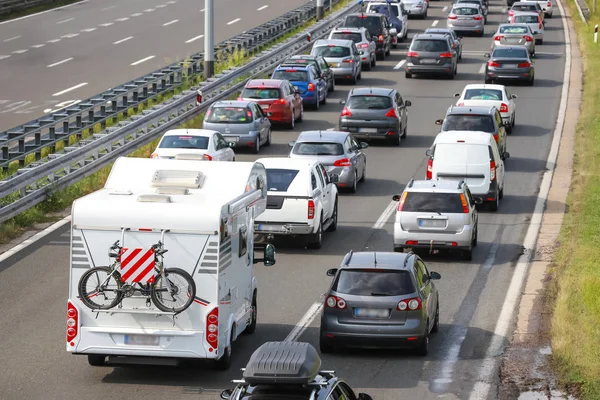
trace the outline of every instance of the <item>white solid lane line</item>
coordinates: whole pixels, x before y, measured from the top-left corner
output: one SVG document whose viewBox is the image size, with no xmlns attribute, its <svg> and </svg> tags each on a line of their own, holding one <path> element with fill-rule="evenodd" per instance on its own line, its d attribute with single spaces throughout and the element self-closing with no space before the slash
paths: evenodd
<svg viewBox="0 0 600 400">
<path fill-rule="evenodd" d="M 1 60 L 11 57 L 11 55 L 0 55 L 0 60 Z"/>
<path fill-rule="evenodd" d="M 400 69 L 406 62 L 406 60 L 402 60 L 397 64 L 396 65 L 393 69 L 396 70 Z"/>
<path fill-rule="evenodd" d="M 378 219 L 373 226 L 372 229 L 381 229 L 387 222 L 392 215 L 396 210 L 397 208 L 398 202 L 394 201 L 391 201 Z"/>
<path fill-rule="evenodd" d="M 28 51 L 28 49 L 20 49 L 22 50 L 18 50 L 11 52 L 14 54 L 22 54 Z"/>
<path fill-rule="evenodd" d="M 73 20 L 75 19 L 73 18 L 68 18 L 70 19 L 63 20 L 56 23 L 57 24 L 61 24 L 72 21 Z"/>
<path fill-rule="evenodd" d="M 63 64 L 72 60 L 74 59 L 71 57 L 55 63 L 46 66 L 49 68 L 50 68 Z"/>
<path fill-rule="evenodd" d="M 87 85 L 89 83 L 85 82 L 74 86 L 53 94 L 53 97 L 56 97 L 67 93 L 82 87 Z"/>
<path fill-rule="evenodd" d="M 289 342 L 293 342 L 299 339 L 302 334 L 319 313 L 323 306 L 323 302 L 319 301 L 313 304 L 302 318 L 294 327 L 292 330 L 284 340 L 284 341 Z"/>
<path fill-rule="evenodd" d="M 111 9 L 116 8 L 116 5 L 112 5 L 114 6 L 105 7 L 107 8 L 102 9 L 102 11 L 106 11 Z"/>
<path fill-rule="evenodd" d="M 128 37 L 114 42 L 113 44 L 119 44 L 129 40 L 133 38 L 133 36 Z"/>
<path fill-rule="evenodd" d="M 485 62 L 484 64 L 482 64 L 479 70 L 480 75 L 481 74 L 485 72 L 486 64 Z"/>
<path fill-rule="evenodd" d="M 83 4 L 88 2 L 90 0 L 83 0 L 72 4 L 68 4 L 60 7 L 54 8 L 47 10 L 31 14 L 21 17 L 12 19 L 2 22 L 0 22 L 0 25 L 8 24 L 11 23 L 39 16 L 50 12 L 55 12 L 69 7 L 76 6 L 74 5 L 80 6 Z"/>
<path fill-rule="evenodd" d="M 30 47 L 36 48 L 40 48 L 45 46 L 45 44 L 37 44 Z"/>
<path fill-rule="evenodd" d="M 148 57 L 147 57 L 137 61 L 130 64 L 131 66 L 135 66 L 152 59 L 155 58 L 155 55 L 153 55 Z"/>
<path fill-rule="evenodd" d="M 241 20 L 241 18 L 237 18 L 227 23 L 227 25 L 231 25 Z"/>
<path fill-rule="evenodd" d="M 448 7 L 449 6 L 445 6 L 442 8 L 442 12 L 443 12 L 447 11 Z"/>
<path fill-rule="evenodd" d="M 122 17 L 124 18 L 119 18 L 114 21 L 123 22 L 129 20 L 129 18 L 127 17 Z"/>
<path fill-rule="evenodd" d="M 3 40 L 3 42 L 9 42 L 17 39 L 21 37 L 22 36 L 17 36 L 13 37 Z"/>
<path fill-rule="evenodd" d="M 129 15 L 132 17 L 136 17 L 141 16 L 144 14 L 142 13 L 136 13 Z"/>
<path fill-rule="evenodd" d="M 439 23 L 439 20 L 435 20 L 435 22 L 434 20 L 431 26 L 434 27 Z"/>
<path fill-rule="evenodd" d="M 110 26 L 114 24 L 113 22 L 108 22 L 110 23 L 104 23 L 99 25 L 99 26 L 106 27 Z"/>
<path fill-rule="evenodd" d="M 163 24 L 162 26 L 168 26 L 178 22 L 179 20 L 180 19 L 177 19 L 173 20 Z"/>
<path fill-rule="evenodd" d="M 53 40 L 48 40 L 47 43 L 56 43 L 61 41 L 61 39 L 51 39 Z"/>
<path fill-rule="evenodd" d="M 261 11 L 269 7 L 268 5 L 265 5 L 261 6 L 261 7 L 257 9 L 257 11 Z"/>
<path fill-rule="evenodd" d="M 186 41 L 185 40 L 186 45 L 187 43 L 191 43 L 195 41 L 204 37 L 204 35 L 201 35 L 197 36 Z"/>
<path fill-rule="evenodd" d="M 92 32 L 96 30 L 98 28 L 89 28 L 85 29 L 82 29 L 81 32 Z"/>
</svg>

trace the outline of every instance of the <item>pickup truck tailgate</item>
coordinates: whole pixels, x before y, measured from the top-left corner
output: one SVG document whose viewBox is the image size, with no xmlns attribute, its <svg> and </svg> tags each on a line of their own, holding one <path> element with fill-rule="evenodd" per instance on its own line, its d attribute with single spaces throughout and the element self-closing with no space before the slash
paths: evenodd
<svg viewBox="0 0 600 400">
<path fill-rule="evenodd" d="M 305 196 L 296 196 L 272 195 L 268 194 L 267 201 L 267 207 L 265 211 L 255 219 L 255 229 L 256 233 L 291 234 L 307 234 L 312 233 L 314 219 L 308 219 L 308 207 L 310 198 Z"/>
</svg>

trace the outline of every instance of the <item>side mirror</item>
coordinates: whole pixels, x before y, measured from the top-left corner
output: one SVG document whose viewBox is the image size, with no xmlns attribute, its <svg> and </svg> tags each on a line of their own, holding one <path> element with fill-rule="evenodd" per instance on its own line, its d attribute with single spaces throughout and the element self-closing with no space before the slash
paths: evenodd
<svg viewBox="0 0 600 400">
<path fill-rule="evenodd" d="M 397 30 L 395 28 L 391 28 L 390 31 L 390 35 L 393 36 L 397 35 Z"/>
<path fill-rule="evenodd" d="M 410 107 L 412 104 L 413 103 L 409 100 L 407 100 L 406 99 L 405 104 L 406 107 Z"/>
<path fill-rule="evenodd" d="M 339 101 L 339 104 L 344 105 L 346 104 L 346 100 L 343 99 Z"/>
<path fill-rule="evenodd" d="M 435 124 L 438 125 L 442 125 L 443 123 L 443 119 L 439 119 L 435 121 Z"/>
<path fill-rule="evenodd" d="M 461 40 L 463 39 L 463 36 L 458 36 L 458 39 Z"/>
<path fill-rule="evenodd" d="M 475 197 L 477 198 L 474 198 L 474 202 L 476 205 L 480 205 L 483 204 L 483 199 L 479 197 Z"/>
<path fill-rule="evenodd" d="M 360 142 L 360 147 L 361 149 L 365 149 L 369 147 L 369 144 L 365 142 Z"/>
<path fill-rule="evenodd" d="M 220 398 L 225 400 L 230 399 L 232 394 L 233 394 L 233 390 L 231 389 L 227 389 L 220 393 Z"/>
<path fill-rule="evenodd" d="M 227 143 L 230 148 L 234 148 L 236 144 L 235 142 L 229 142 Z"/>
<path fill-rule="evenodd" d="M 510 157 L 510 153 L 506 152 L 503 153 L 503 158 L 505 159 L 509 159 Z"/>
<path fill-rule="evenodd" d="M 359 393 L 358 396 L 358 400 L 373 400 L 371 396 L 365 393 Z"/>
<path fill-rule="evenodd" d="M 265 266 L 271 266 L 275 265 L 276 262 L 275 257 L 275 247 L 271 244 L 270 243 L 265 246 L 264 250 L 263 257 L 262 259 L 254 259 L 254 263 L 263 262 Z"/>
<path fill-rule="evenodd" d="M 489 53 L 485 53 L 484 56 L 486 58 L 490 58 L 491 56 L 491 54 Z"/>
<path fill-rule="evenodd" d="M 432 149 L 430 148 L 426 150 L 425 155 L 429 157 L 433 156 L 432 155 Z"/>
<path fill-rule="evenodd" d="M 393 195 L 392 200 L 395 201 L 400 201 L 400 195 L 396 194 L 397 195 Z"/>
<path fill-rule="evenodd" d="M 328 177 L 330 178 L 330 182 L 333 183 L 338 183 L 339 181 L 339 175 L 335 174 L 332 174 Z"/>
<path fill-rule="evenodd" d="M 458 97 L 456 98 L 460 97 L 460 93 L 456 93 L 455 92 L 454 97 Z"/>
<path fill-rule="evenodd" d="M 294 141 L 290 141 L 289 143 L 288 141 L 288 146 L 291 147 L 293 147 L 294 146 L 296 142 Z"/>
<path fill-rule="evenodd" d="M 430 274 L 429 278 L 432 280 L 437 280 L 441 279 L 441 275 L 439 273 L 435 272 L 431 271 L 433 272 L 430 272 Z"/>
<path fill-rule="evenodd" d="M 512 94 L 511 97 L 513 99 L 518 99 L 518 96 L 516 94 Z"/>
<path fill-rule="evenodd" d="M 378 41 L 378 37 L 376 36 L 372 36 L 372 41 L 377 42 Z"/>
<path fill-rule="evenodd" d="M 332 268 L 328 270 L 327 270 L 326 274 L 331 277 L 335 276 L 338 270 L 337 268 Z"/>
</svg>

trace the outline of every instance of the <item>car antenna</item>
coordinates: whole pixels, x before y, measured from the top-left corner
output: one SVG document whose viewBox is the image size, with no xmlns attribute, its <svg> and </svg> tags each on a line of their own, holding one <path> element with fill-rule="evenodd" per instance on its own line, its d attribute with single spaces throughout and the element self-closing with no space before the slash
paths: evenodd
<svg viewBox="0 0 600 400">
<path fill-rule="evenodd" d="M 321 139 L 322 139 L 322 132 L 323 131 L 319 130 L 319 134 Z"/>
<path fill-rule="evenodd" d="M 374 252 L 374 266 L 377 267 L 377 265 L 376 252 Z"/>
</svg>

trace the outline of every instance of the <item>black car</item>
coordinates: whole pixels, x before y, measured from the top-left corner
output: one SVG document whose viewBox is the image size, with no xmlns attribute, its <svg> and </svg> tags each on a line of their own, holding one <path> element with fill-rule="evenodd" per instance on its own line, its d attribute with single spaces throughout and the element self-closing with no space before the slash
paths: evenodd
<svg viewBox="0 0 600 400">
<path fill-rule="evenodd" d="M 514 80 L 523 81 L 530 86 L 534 85 L 535 70 L 534 63 L 527 49 L 521 46 L 509 47 L 496 47 L 491 54 L 488 53 L 484 56 L 489 59 L 485 69 L 485 84 L 492 83 L 504 80 Z"/>
<path fill-rule="evenodd" d="M 331 68 L 326 61 L 323 56 L 309 55 L 294 55 L 284 60 L 280 65 L 283 66 L 314 65 L 319 75 L 320 76 L 327 81 L 329 93 L 335 91 L 335 79 L 334 72 Z"/>
<path fill-rule="evenodd" d="M 385 15 L 377 13 L 355 13 L 347 16 L 341 26 L 344 27 L 365 27 L 373 38 L 377 46 L 376 51 L 377 56 L 380 60 L 384 60 L 386 55 L 390 55 L 392 44 L 392 39 L 389 31 L 394 27 L 389 22 Z"/>
<path fill-rule="evenodd" d="M 224 390 L 221 394 L 221 398 L 227 400 L 300 399 L 324 400 L 339 399 L 373 400 L 370 395 L 363 393 L 356 394 L 344 380 L 336 376 L 333 371 L 321 371 L 321 360 L 315 348 L 308 343 L 298 342 L 267 342 L 257 349 L 252 355 L 246 367 L 243 371 L 243 381 L 236 380 L 237 386 L 233 389 Z"/>
</svg>

